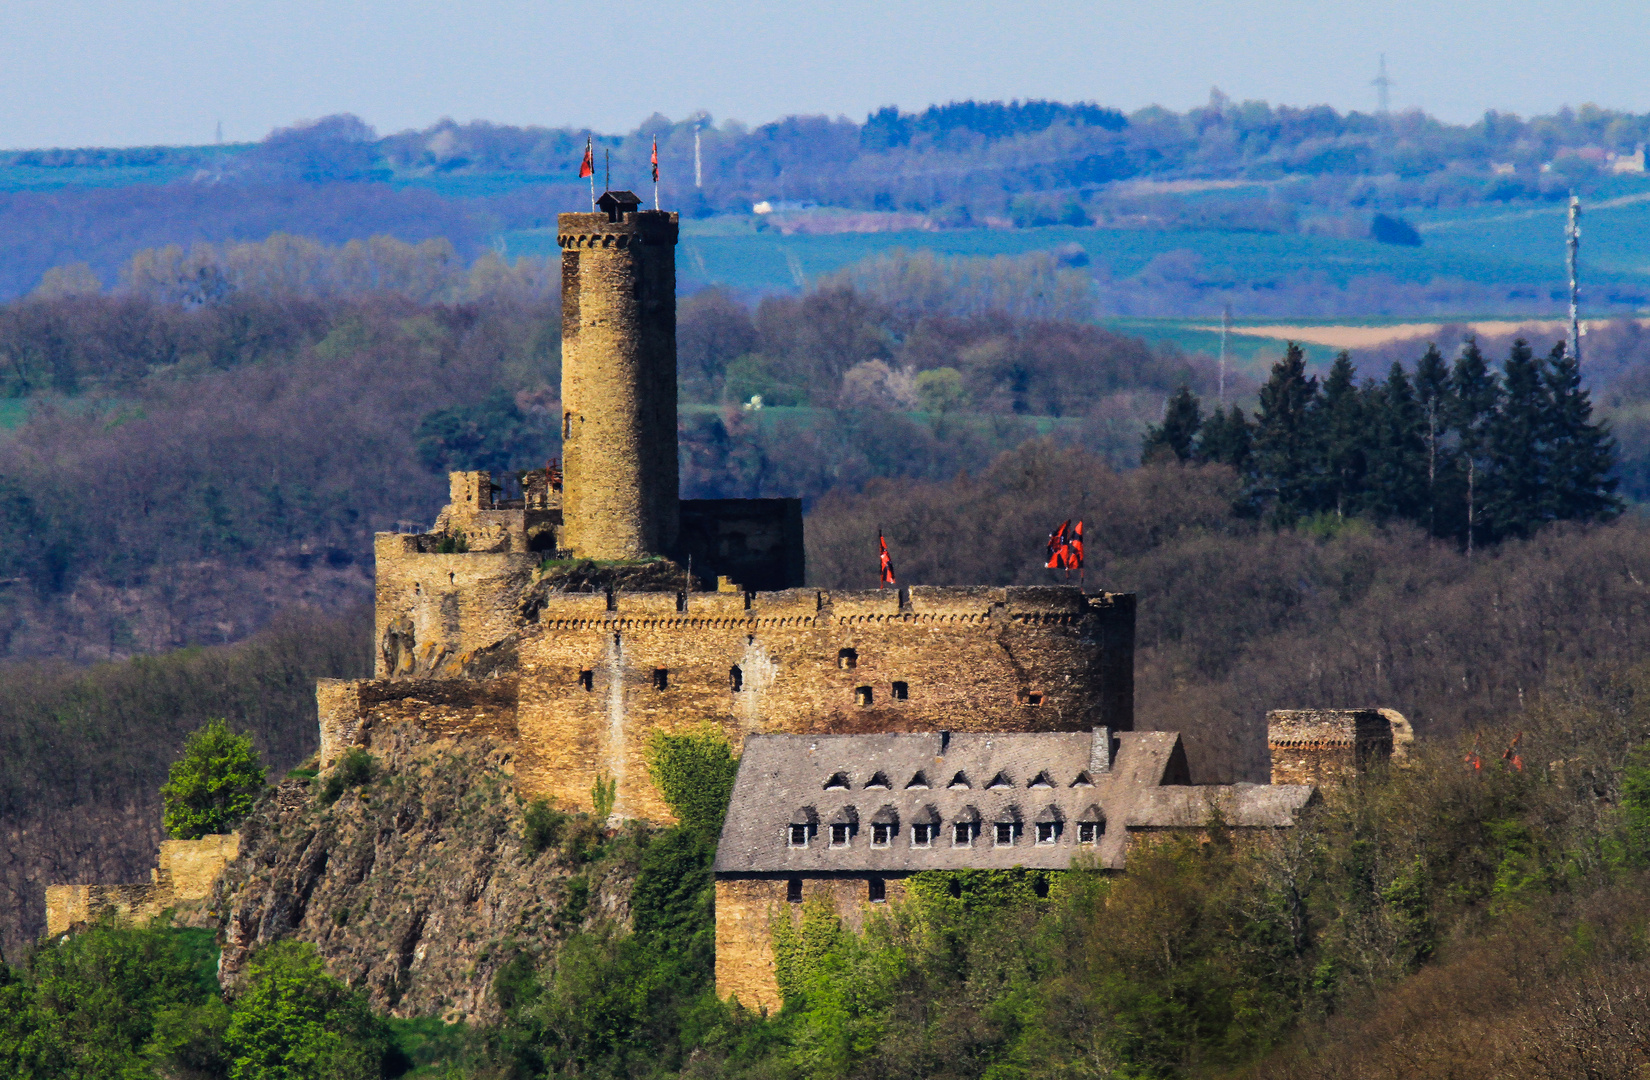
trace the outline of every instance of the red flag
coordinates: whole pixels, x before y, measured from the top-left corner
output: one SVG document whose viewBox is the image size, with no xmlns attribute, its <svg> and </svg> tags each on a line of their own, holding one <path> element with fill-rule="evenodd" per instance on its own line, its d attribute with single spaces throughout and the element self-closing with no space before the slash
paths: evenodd
<svg viewBox="0 0 1650 1080">
<path fill-rule="evenodd" d="M 1071 523 L 1069 519 L 1064 522 L 1050 535 L 1047 548 L 1048 558 L 1046 564 L 1046 568 L 1069 569 L 1069 550 L 1068 533 Z"/>
<path fill-rule="evenodd" d="M 652 182 L 656 184 L 659 182 L 659 161 L 657 149 L 657 142 L 655 137 L 652 143 L 652 153 L 651 157 L 652 173 Z"/>
<path fill-rule="evenodd" d="M 1083 522 L 1079 520 L 1076 524 L 1068 546 L 1067 568 L 1082 571 L 1084 566 Z"/>
<path fill-rule="evenodd" d="M 591 141 L 587 136 L 587 146 L 586 151 L 579 168 L 578 178 L 593 177 L 593 149 Z"/>
<path fill-rule="evenodd" d="M 879 531 L 880 582 L 879 587 L 896 584 L 895 571 L 883 536 Z"/>
</svg>

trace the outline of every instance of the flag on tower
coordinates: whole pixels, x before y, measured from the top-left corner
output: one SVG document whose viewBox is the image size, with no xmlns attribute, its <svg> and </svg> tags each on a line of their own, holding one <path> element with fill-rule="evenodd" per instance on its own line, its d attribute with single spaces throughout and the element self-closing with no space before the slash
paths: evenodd
<svg viewBox="0 0 1650 1080">
<path fill-rule="evenodd" d="M 1048 538 L 1046 568 L 1065 569 L 1070 570 L 1069 560 L 1070 554 L 1068 537 L 1071 521 L 1067 519 Z"/>
<path fill-rule="evenodd" d="M 659 161 L 657 147 L 657 141 L 655 136 L 652 142 L 651 167 L 652 165 L 652 182 L 656 185 L 659 181 Z"/>
<path fill-rule="evenodd" d="M 1078 520 L 1075 526 L 1068 545 L 1067 568 L 1077 570 L 1081 575 L 1084 565 L 1083 520 Z"/>
<path fill-rule="evenodd" d="M 896 584 L 895 572 L 883 534 L 879 531 L 880 587 Z"/>
<path fill-rule="evenodd" d="M 593 163 L 593 145 L 591 139 L 587 136 L 587 147 L 579 168 L 578 174 L 579 178 L 593 177 L 594 170 Z"/>
</svg>

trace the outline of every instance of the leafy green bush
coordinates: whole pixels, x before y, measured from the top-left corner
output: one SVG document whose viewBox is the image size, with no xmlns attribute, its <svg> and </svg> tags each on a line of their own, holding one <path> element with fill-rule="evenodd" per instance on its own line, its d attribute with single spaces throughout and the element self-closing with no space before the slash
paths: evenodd
<svg viewBox="0 0 1650 1080">
<path fill-rule="evenodd" d="M 530 803 L 524 812 L 524 830 L 522 842 L 523 850 L 530 856 L 536 856 L 559 842 L 570 815 L 556 809 L 550 799 L 540 798 Z"/>
<path fill-rule="evenodd" d="M 182 757 L 173 764 L 162 792 L 165 805 L 163 823 L 169 834 L 178 840 L 231 832 L 247 814 L 265 785 L 265 772 L 249 733 L 236 735 L 224 719 L 214 719 L 188 737 Z"/>
<path fill-rule="evenodd" d="M 647 746 L 646 759 L 648 770 L 663 799 L 682 825 L 711 838 L 719 836 L 730 798 L 738 763 L 726 738 L 717 726 L 708 722 L 682 733 L 654 732 Z"/>
<path fill-rule="evenodd" d="M 311 943 L 288 940 L 269 945 L 250 962 L 248 988 L 237 998 L 224 1040 L 233 1058 L 230 1080 L 377 1080 L 392 1045 L 385 1023 L 371 1013 L 365 997 L 327 974 Z"/>
<path fill-rule="evenodd" d="M 338 800 L 347 789 L 368 785 L 374 781 L 378 771 L 378 762 L 366 749 L 356 747 L 348 750 L 340 757 L 322 790 L 321 800 L 324 805 L 330 805 Z"/>
</svg>

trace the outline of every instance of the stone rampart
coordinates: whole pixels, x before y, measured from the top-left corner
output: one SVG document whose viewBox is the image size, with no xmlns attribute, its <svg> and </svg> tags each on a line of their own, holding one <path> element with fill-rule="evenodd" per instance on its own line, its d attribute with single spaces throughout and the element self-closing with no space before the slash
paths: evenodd
<svg viewBox="0 0 1650 1080">
<path fill-rule="evenodd" d="M 238 833 L 205 836 L 195 840 L 167 840 L 160 845 L 157 867 L 151 871 L 151 882 L 129 884 L 49 885 L 46 891 L 47 934 L 56 936 L 109 914 L 142 923 L 178 904 L 206 899 L 225 867 L 239 855 Z"/>
<path fill-rule="evenodd" d="M 1413 733 L 1402 715 L 1390 709 L 1304 709 L 1268 711 L 1267 716 L 1272 785 L 1337 783 L 1374 764 L 1393 760 L 1395 740 L 1404 747 L 1413 742 Z"/>
<path fill-rule="evenodd" d="M 430 551 L 429 536 L 383 533 L 376 535 L 375 674 L 379 677 L 455 677 L 468 656 L 500 641 L 518 628 L 517 603 L 544 556 L 535 552 L 463 553 L 443 554 Z"/>
</svg>

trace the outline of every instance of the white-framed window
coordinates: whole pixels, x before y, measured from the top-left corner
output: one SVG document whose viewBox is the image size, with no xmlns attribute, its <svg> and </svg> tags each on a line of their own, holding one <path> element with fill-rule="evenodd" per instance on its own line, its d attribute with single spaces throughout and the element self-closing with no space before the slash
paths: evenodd
<svg viewBox="0 0 1650 1080">
<path fill-rule="evenodd" d="M 1078 825 L 1078 843 L 1095 844 L 1104 831 L 1104 823 L 1084 822 Z"/>
<path fill-rule="evenodd" d="M 994 827 L 994 840 L 995 846 L 1009 846 L 1013 844 L 1015 828 L 1012 822 L 997 822 Z"/>
<path fill-rule="evenodd" d="M 795 848 L 805 848 L 809 846 L 808 826 L 804 824 L 790 824 L 789 829 L 789 846 Z"/>
<path fill-rule="evenodd" d="M 891 845 L 896 826 L 892 824 L 878 823 L 872 823 L 872 837 L 871 842 L 873 847 L 887 847 Z"/>
<path fill-rule="evenodd" d="M 912 846 L 918 848 L 927 848 L 932 846 L 933 837 L 936 826 L 929 824 L 913 824 L 912 829 Z"/>
<path fill-rule="evenodd" d="M 850 833 L 849 826 L 844 823 L 830 825 L 830 847 L 845 847 L 849 845 Z"/>
<path fill-rule="evenodd" d="M 1049 845 L 1056 843 L 1057 828 L 1054 822 L 1038 822 L 1036 826 L 1036 843 L 1040 845 Z"/>
<path fill-rule="evenodd" d="M 973 831 L 972 823 L 966 822 L 959 822 L 954 825 L 953 836 L 953 847 L 972 847 Z"/>
</svg>

